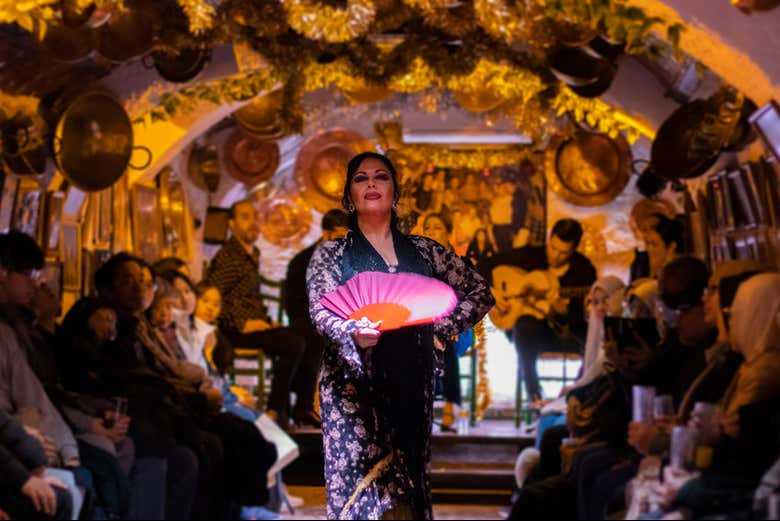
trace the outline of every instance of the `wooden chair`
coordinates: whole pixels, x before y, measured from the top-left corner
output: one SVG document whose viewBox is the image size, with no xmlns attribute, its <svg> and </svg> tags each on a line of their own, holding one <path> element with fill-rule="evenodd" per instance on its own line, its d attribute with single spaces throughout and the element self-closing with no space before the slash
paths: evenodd
<svg viewBox="0 0 780 521">
<path fill-rule="evenodd" d="M 270 389 L 271 367 L 266 367 L 266 359 L 263 348 L 234 346 L 234 361 L 231 370 L 231 377 L 234 383 L 237 376 L 252 376 L 258 380 L 254 390 L 257 400 L 259 410 L 265 410 L 265 400 Z M 275 320 L 281 324 L 283 322 L 285 297 L 284 292 L 284 281 L 274 281 L 261 276 L 261 298 L 270 311 L 276 307 Z"/>
</svg>

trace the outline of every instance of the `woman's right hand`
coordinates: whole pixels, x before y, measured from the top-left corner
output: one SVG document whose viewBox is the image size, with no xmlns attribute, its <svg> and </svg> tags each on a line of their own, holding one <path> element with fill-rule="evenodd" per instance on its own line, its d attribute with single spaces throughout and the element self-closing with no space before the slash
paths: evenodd
<svg viewBox="0 0 780 521">
<path fill-rule="evenodd" d="M 381 331 L 377 330 L 381 324 L 381 320 L 373 323 L 364 318 L 363 321 L 366 325 L 353 333 L 353 338 L 357 346 L 363 349 L 368 349 L 376 346 L 381 336 Z"/>
</svg>

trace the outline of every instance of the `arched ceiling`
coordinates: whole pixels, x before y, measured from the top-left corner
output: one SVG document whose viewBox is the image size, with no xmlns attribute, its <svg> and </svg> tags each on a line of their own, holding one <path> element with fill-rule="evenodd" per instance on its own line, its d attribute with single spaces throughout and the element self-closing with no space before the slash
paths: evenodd
<svg viewBox="0 0 780 521">
<path fill-rule="evenodd" d="M 663 18 L 667 24 L 681 23 L 685 27 L 680 40 L 680 49 L 760 104 L 774 98 L 780 98 L 780 15 L 780 9 L 746 16 L 725 0 L 627 0 L 628 4 L 640 7 L 649 15 Z M 180 151 L 214 124 L 220 121 L 240 105 L 218 106 L 203 101 L 186 114 L 179 114 L 164 121 L 135 124 L 136 143 L 153 148 L 155 161 L 148 170 L 131 174 L 135 179 L 155 172 Z M 602 99 L 652 128 L 656 128 L 678 104 L 664 96 L 664 88 L 655 77 L 631 57 L 623 57 L 616 81 Z M 146 69 L 136 61 L 115 68 L 101 81 L 118 93 L 132 116 L 138 116 L 157 105 L 162 94 L 174 92 L 183 86 L 161 81 L 154 71 Z M 211 63 L 198 80 L 202 82 L 216 81 L 238 74 L 240 70 L 230 45 L 215 50 Z M 705 83 L 702 94 L 707 95 Z M 657 34 L 661 39 L 667 35 Z"/>
</svg>

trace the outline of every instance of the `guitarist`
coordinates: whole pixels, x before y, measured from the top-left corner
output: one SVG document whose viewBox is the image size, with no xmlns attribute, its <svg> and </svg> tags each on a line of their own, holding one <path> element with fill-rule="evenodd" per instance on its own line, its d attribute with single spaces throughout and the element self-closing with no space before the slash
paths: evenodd
<svg viewBox="0 0 780 521">
<path fill-rule="evenodd" d="M 546 318 L 526 314 L 519 317 L 510 331 L 510 338 L 514 341 L 519 360 L 518 375 L 525 383 L 527 395 L 532 402 L 543 398 L 536 367 L 539 354 L 545 352 L 580 352 L 587 326 L 585 320 L 583 298 L 564 299 L 555 294 L 547 295 L 550 305 L 550 311 Z M 493 283 L 493 269 L 499 266 L 513 266 L 526 271 L 546 271 L 560 283 L 560 289 L 573 288 L 589 288 L 596 280 L 596 269 L 589 259 L 576 251 L 583 234 L 583 227 L 575 219 L 560 219 L 553 227 L 547 246 L 526 246 L 503 253 L 486 260 L 480 267 L 480 271 Z"/>
</svg>

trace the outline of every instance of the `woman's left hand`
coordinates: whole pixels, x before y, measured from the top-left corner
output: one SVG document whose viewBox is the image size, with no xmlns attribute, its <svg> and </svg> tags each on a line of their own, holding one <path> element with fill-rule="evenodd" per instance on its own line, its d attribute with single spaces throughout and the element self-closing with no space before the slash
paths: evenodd
<svg viewBox="0 0 780 521">
<path fill-rule="evenodd" d="M 365 326 L 357 330 L 353 335 L 353 339 L 358 346 L 363 349 L 368 349 L 376 346 L 378 343 L 382 333 L 377 329 L 381 324 L 381 320 L 373 323 L 366 319 L 362 319 Z"/>
</svg>

